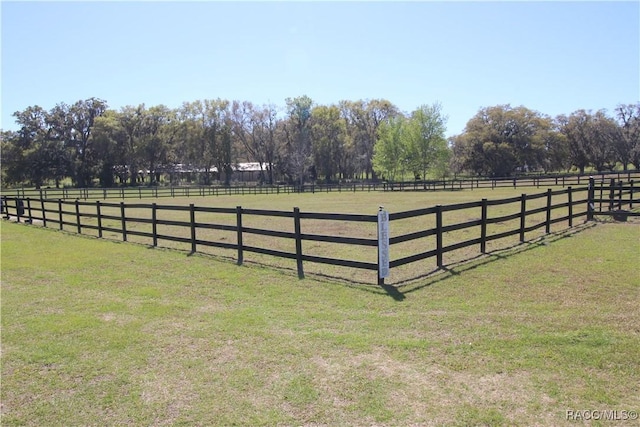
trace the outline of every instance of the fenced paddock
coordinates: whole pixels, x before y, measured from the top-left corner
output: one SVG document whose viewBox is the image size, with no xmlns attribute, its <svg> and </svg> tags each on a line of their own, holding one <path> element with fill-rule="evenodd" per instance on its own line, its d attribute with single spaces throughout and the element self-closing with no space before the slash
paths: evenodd
<svg viewBox="0 0 640 427">
<path fill-rule="evenodd" d="M 2 190 L 2 196 L 37 199 L 74 199 L 87 200 L 169 198 L 189 198 L 237 195 L 268 195 L 302 193 L 382 192 L 397 191 L 452 191 L 482 189 L 519 188 L 538 188 L 561 187 L 561 188 L 586 186 L 592 177 L 596 182 L 607 183 L 611 179 L 628 181 L 640 179 L 640 171 L 630 169 L 629 171 L 607 172 L 589 175 L 579 174 L 525 175 L 515 177 L 493 178 L 458 178 L 435 180 L 419 180 L 400 182 L 346 182 L 329 184 L 281 185 L 259 185 L 255 183 L 235 183 L 230 186 L 125 186 L 113 188 L 47 188 L 33 189 L 19 188 Z"/>
<path fill-rule="evenodd" d="M 306 272 L 324 274 L 359 282 L 380 283 L 378 258 L 377 213 L 355 214 L 308 212 L 295 208 L 289 211 L 205 206 L 173 204 L 110 202 L 98 200 L 33 199 L 3 196 L 3 215 L 25 222 L 96 237 L 170 248 L 231 258 L 238 264 L 250 261 L 294 269 L 301 279 Z M 387 283 L 396 283 L 420 276 L 447 265 L 543 236 L 551 232 L 566 229 L 599 215 L 620 212 L 623 207 L 631 209 L 639 202 L 633 181 L 626 183 L 612 179 L 609 183 L 592 179 L 586 186 L 554 189 L 492 200 L 486 199 L 389 213 L 390 276 L 386 279 Z"/>
</svg>

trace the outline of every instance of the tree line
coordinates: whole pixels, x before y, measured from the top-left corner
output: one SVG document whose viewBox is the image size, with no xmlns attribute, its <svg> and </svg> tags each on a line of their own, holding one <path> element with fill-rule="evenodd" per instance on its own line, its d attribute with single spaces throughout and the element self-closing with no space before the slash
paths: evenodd
<svg viewBox="0 0 640 427">
<path fill-rule="evenodd" d="M 104 100 L 91 98 L 69 105 L 62 102 L 48 111 L 37 105 L 13 113 L 18 131 L 2 131 L 2 181 L 7 184 L 30 183 L 36 187 L 70 178 L 77 187 L 101 186 L 108 187 L 117 184 L 157 184 L 163 175 L 175 175 L 182 170 L 194 171 L 200 184 L 209 185 L 219 179 L 229 186 L 236 166 L 242 162 L 255 162 L 260 165 L 260 180 L 267 185 L 280 180 L 298 184 L 321 180 L 328 183 L 346 179 L 391 180 L 447 176 L 453 174 L 496 177 L 527 171 L 555 171 L 593 167 L 599 171 L 619 166 L 640 168 L 640 103 L 619 105 L 611 117 L 603 110 L 595 112 L 580 110 L 553 118 L 521 106 L 502 105 L 483 108 L 469 120 L 462 134 L 446 139 L 446 118 L 439 103 L 424 105 L 409 113 L 402 112 L 390 101 L 383 99 L 344 101 L 330 105 L 317 105 L 307 96 L 287 98 L 282 108 L 273 104 L 257 105 L 250 102 L 209 99 L 186 102 L 179 108 L 141 105 L 110 109 Z"/>
</svg>

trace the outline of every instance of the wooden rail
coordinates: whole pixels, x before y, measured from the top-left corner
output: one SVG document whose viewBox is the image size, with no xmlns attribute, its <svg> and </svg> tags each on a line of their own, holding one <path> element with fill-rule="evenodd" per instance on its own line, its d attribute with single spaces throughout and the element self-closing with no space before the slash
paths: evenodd
<svg viewBox="0 0 640 427">
<path fill-rule="evenodd" d="M 315 255 L 304 250 L 306 241 L 354 246 L 354 253 L 365 252 L 377 261 L 378 238 L 321 234 L 314 232 L 306 232 L 305 226 L 310 220 L 331 223 L 371 223 L 371 231 L 377 226 L 378 215 L 301 212 L 297 207 L 290 211 L 284 211 L 236 208 L 202 207 L 194 205 L 160 205 L 156 203 L 136 203 L 51 199 L 37 199 L 2 196 L 3 217 L 82 234 L 90 231 L 101 239 L 108 233 L 126 241 L 133 236 L 147 240 L 154 248 L 164 242 L 175 242 L 188 245 L 193 254 L 203 247 L 212 247 L 235 252 L 237 263 L 242 265 L 248 252 L 295 260 L 299 278 L 304 278 L 304 263 L 317 263 L 380 272 L 379 262 Z M 445 255 L 453 251 L 469 247 L 477 247 L 479 253 L 487 253 L 487 243 L 515 236 L 524 243 L 528 234 L 544 227 L 544 233 L 550 233 L 553 225 L 564 223 L 570 228 L 578 218 L 593 219 L 594 215 L 606 214 L 627 206 L 631 209 L 640 202 L 634 182 L 624 183 L 611 179 L 608 185 L 598 184 L 593 177 L 585 187 L 570 187 L 496 200 L 483 199 L 479 201 L 436 206 L 401 212 L 390 213 L 388 217 L 392 232 L 395 224 L 408 219 L 418 219 L 417 224 L 436 224 L 388 237 L 391 248 L 421 239 L 435 239 L 435 246 L 406 255 L 400 255 L 389 260 L 389 270 L 434 257 L 437 268 L 446 266 Z M 278 218 L 288 225 L 283 229 L 260 228 L 247 226 L 255 217 Z M 275 238 L 294 242 L 295 250 L 285 250 L 270 244 Z M 226 233 L 236 238 L 225 240 L 202 237 L 207 230 Z M 446 222 L 451 214 L 467 210 L 467 220 L 451 223 Z M 179 213 L 181 219 L 162 219 L 162 212 Z M 464 230 L 473 237 L 450 241 Z M 498 224 L 511 224 L 499 228 Z"/>
</svg>

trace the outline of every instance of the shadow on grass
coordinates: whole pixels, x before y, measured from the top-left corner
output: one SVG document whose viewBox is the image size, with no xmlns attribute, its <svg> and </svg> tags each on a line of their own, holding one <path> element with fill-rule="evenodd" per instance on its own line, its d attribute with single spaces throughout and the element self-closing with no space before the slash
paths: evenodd
<svg viewBox="0 0 640 427">
<path fill-rule="evenodd" d="M 340 284 L 370 293 L 388 296 L 397 301 L 403 301 L 410 293 L 414 292 L 485 265 L 506 259 L 524 252 L 548 245 L 556 241 L 567 238 L 596 226 L 598 222 L 610 222 L 608 221 L 593 221 L 575 226 L 571 228 L 556 232 L 508 247 L 478 255 L 461 261 L 449 264 L 442 268 L 437 268 L 424 274 L 390 284 L 375 285 L 368 282 L 353 280 L 329 274 L 317 273 L 305 273 L 307 277 L 320 281 L 333 284 Z M 251 261 L 246 263 L 257 264 L 267 268 L 273 268 L 273 266 Z M 296 269 L 282 268 L 284 270 L 289 270 L 295 273 Z"/>
<path fill-rule="evenodd" d="M 554 242 L 567 238 L 596 226 L 596 223 L 591 222 L 579 225 L 572 228 L 553 233 L 522 243 L 483 254 L 455 263 L 450 264 L 440 269 L 435 270 L 422 276 L 405 280 L 397 283 L 396 286 L 402 289 L 405 295 L 411 293 L 440 282 L 494 262 L 505 260 L 511 257 L 537 248 L 546 246 Z"/>
<path fill-rule="evenodd" d="M 408 294 L 412 293 L 488 264 L 507 259 L 518 254 L 551 244 L 556 241 L 567 238 L 596 226 L 598 221 L 594 221 L 556 232 L 522 243 L 483 254 L 454 263 L 448 265 L 442 268 L 437 268 L 424 274 L 391 284 L 375 285 L 368 283 L 354 281 L 323 274 L 308 274 L 314 278 L 334 283 L 339 282 L 367 292 L 389 296 L 398 301 L 404 300 Z"/>
<path fill-rule="evenodd" d="M 483 254 L 450 264 L 442 268 L 437 268 L 426 273 L 390 284 L 378 284 L 350 279 L 327 273 L 305 272 L 306 276 L 315 280 L 333 284 L 339 284 L 370 293 L 390 297 L 399 302 L 404 300 L 411 293 L 477 268 L 543 246 L 579 233 L 596 226 L 599 223 L 612 222 L 610 218 L 606 218 L 578 225 L 571 228 L 556 232 L 522 243 Z M 115 243 L 127 243 L 142 246 L 150 249 L 186 253 L 186 257 L 198 256 L 205 257 L 227 263 L 237 263 L 237 259 L 231 256 L 164 247 L 134 242 L 125 242 L 107 238 L 103 239 Z M 253 265 L 277 271 L 283 271 L 295 277 L 298 273 L 296 268 L 278 265 L 271 263 L 245 259 L 243 265 L 248 266 Z M 100 239 L 95 235 L 79 234 L 64 230 L 65 233 L 92 239 Z M 46 227 L 42 227 L 55 232 L 60 230 Z"/>
</svg>

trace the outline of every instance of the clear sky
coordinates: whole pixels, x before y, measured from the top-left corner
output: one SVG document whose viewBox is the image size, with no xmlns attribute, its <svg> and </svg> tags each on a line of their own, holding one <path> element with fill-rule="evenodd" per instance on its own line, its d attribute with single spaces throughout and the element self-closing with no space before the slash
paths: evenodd
<svg viewBox="0 0 640 427">
<path fill-rule="evenodd" d="M 461 134 L 467 121 L 483 107 L 502 104 L 521 105 L 548 115 L 567 114 L 579 109 L 612 111 L 619 104 L 640 101 L 640 2 L 509 2 L 371 2 L 225 2 L 211 1 L 189 2 L 1 2 L 2 129 L 17 129 L 11 113 L 36 104 L 48 110 L 60 102 L 69 103 L 92 97 L 104 99 L 112 109 L 139 104 L 177 106 L 200 99 L 219 98 L 285 106 L 285 98 L 307 95 L 318 104 L 330 104 L 345 100 L 385 98 L 407 113 L 424 104 L 439 102 L 449 119 L 447 135 Z"/>
</svg>

